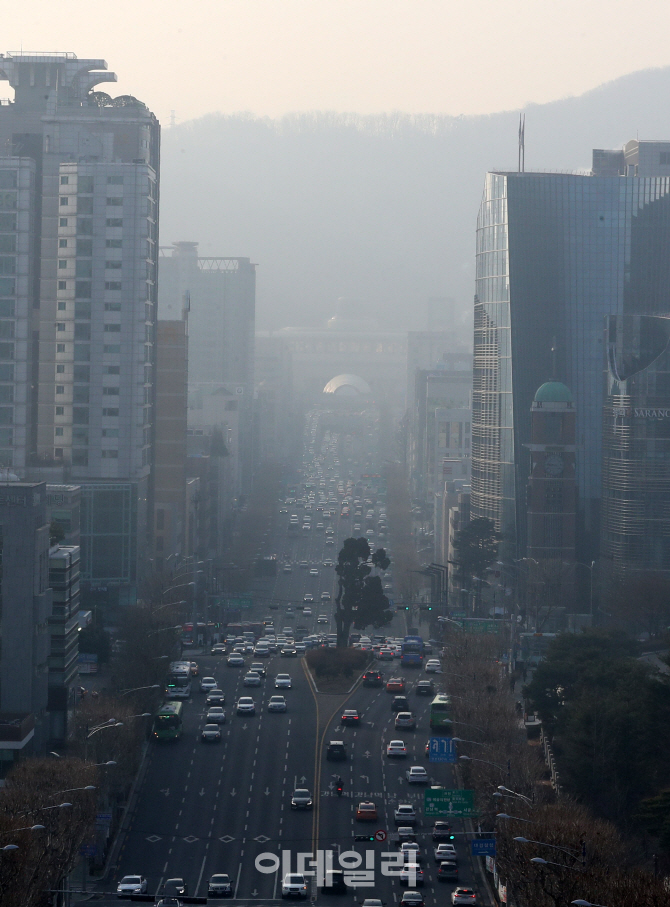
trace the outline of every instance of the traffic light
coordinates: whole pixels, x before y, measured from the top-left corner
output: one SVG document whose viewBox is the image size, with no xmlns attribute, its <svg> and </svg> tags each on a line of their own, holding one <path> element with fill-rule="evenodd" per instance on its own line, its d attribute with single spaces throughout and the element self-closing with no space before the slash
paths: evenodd
<svg viewBox="0 0 670 907">
<path fill-rule="evenodd" d="M 375 838 L 374 834 L 357 834 L 354 839 L 357 842 L 374 842 Z"/>
</svg>

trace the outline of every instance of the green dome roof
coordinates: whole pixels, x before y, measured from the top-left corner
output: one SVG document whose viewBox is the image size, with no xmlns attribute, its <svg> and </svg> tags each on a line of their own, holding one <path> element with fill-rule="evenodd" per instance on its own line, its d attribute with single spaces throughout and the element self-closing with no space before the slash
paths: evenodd
<svg viewBox="0 0 670 907">
<path fill-rule="evenodd" d="M 547 382 L 540 386 L 536 393 L 534 398 L 535 402 L 550 403 L 573 403 L 573 398 L 570 390 L 565 384 L 555 381 Z"/>
</svg>

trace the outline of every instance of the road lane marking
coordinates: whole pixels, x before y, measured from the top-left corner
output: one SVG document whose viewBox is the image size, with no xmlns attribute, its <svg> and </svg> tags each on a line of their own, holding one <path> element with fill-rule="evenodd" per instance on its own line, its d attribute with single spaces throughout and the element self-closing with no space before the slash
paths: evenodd
<svg viewBox="0 0 670 907">
<path fill-rule="evenodd" d="M 207 858 L 206 855 L 203 859 L 200 872 L 196 886 L 195 892 L 196 897 L 201 883 L 204 871 L 205 863 Z"/>
<path fill-rule="evenodd" d="M 234 898 L 237 899 L 237 896 L 240 879 L 242 864 L 240 863 L 238 867 L 238 871 L 236 881 L 235 889 L 234 894 Z M 243 855 L 243 851 L 242 850 L 241 855 Z"/>
</svg>

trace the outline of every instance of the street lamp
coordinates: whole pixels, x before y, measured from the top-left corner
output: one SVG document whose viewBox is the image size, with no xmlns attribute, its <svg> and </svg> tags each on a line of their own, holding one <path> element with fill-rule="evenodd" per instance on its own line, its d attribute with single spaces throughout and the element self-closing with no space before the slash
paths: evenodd
<svg viewBox="0 0 670 907">
<path fill-rule="evenodd" d="M 149 637 L 155 635 L 159 633 L 168 631 L 173 630 L 178 630 L 182 629 L 181 625 L 172 626 L 161 628 L 146 635 Z"/>
<path fill-rule="evenodd" d="M 536 845 L 548 847 L 563 852 L 570 856 L 576 860 L 580 858 L 570 849 L 540 841 L 530 840 L 522 836 L 513 837 L 514 842 L 525 844 L 532 843 Z M 585 844 L 582 844 L 582 863 L 585 863 Z M 542 858 L 534 858 L 538 860 Z"/>
<path fill-rule="evenodd" d="M 466 755 L 460 755 L 459 758 L 461 761 L 470 762 L 477 762 L 495 767 L 506 773 L 509 779 L 511 773 L 511 761 L 509 759 L 506 767 L 502 765 L 485 760 L 470 757 Z"/>
<path fill-rule="evenodd" d="M 92 785 L 87 786 L 78 788 L 62 790 L 60 791 L 53 792 L 48 796 L 56 796 L 64 793 L 84 791 L 95 791 L 96 787 Z"/>
<path fill-rule="evenodd" d="M 13 834 L 16 832 L 27 830 L 34 831 L 40 830 L 44 830 L 45 826 L 38 824 L 34 824 L 36 825 L 22 827 L 9 830 L 2 834 Z"/>
<path fill-rule="evenodd" d="M 451 737 L 452 741 L 458 743 L 466 743 L 476 745 L 487 748 L 493 748 L 492 745 L 476 741 L 473 741 L 466 739 L 458 737 Z"/>
<path fill-rule="evenodd" d="M 582 899 L 578 899 L 571 901 L 571 905 L 576 905 L 576 907 L 604 907 L 604 905 L 597 905 Z"/>
<path fill-rule="evenodd" d="M 72 807 L 72 803 L 68 802 L 63 802 L 54 806 L 42 807 L 37 807 L 19 814 L 21 816 L 29 815 L 31 813 L 42 811 L 47 811 L 57 809 L 67 808 Z"/>
<path fill-rule="evenodd" d="M 151 717 L 151 713 L 147 712 L 143 713 L 137 714 L 136 715 L 126 716 L 126 720 L 128 720 L 138 718 L 142 718 Z"/>
<path fill-rule="evenodd" d="M 532 800 L 528 797 L 512 790 L 508 788 L 503 785 L 498 785 L 498 791 L 502 792 L 504 796 L 505 795 L 512 796 L 519 798 L 527 803 L 532 808 L 534 804 Z"/>
<path fill-rule="evenodd" d="M 155 689 L 159 689 L 161 685 L 157 684 L 145 686 L 120 691 L 120 695 L 126 695 L 135 692 L 144 690 Z"/>
<path fill-rule="evenodd" d="M 2 847 L 0 847 L 0 851 L 9 852 L 14 851 L 19 849 L 17 845 L 11 844 L 9 844 Z"/>
<path fill-rule="evenodd" d="M 525 822 L 527 823 L 531 823 L 535 820 L 530 820 L 523 818 L 510 815 L 506 813 L 497 813 L 496 818 L 506 819 Z"/>
<path fill-rule="evenodd" d="M 546 865 L 557 866 L 563 869 L 567 869 L 571 871 L 578 871 L 577 867 L 571 866 L 564 864 L 558 863 L 554 861 L 547 861 L 540 857 L 535 857 L 530 859 L 530 863 L 531 862 L 537 865 L 546 866 Z"/>
</svg>

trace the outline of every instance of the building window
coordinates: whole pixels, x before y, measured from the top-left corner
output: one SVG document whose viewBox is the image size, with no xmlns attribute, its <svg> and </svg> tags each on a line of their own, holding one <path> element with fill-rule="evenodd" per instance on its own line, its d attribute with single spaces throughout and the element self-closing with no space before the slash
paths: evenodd
<svg viewBox="0 0 670 907">
<path fill-rule="evenodd" d="M 121 324 L 105 324 L 104 327 L 104 331 L 109 333 L 110 332 L 120 332 L 121 328 Z"/>
<path fill-rule="evenodd" d="M 106 226 L 114 228 L 123 226 L 123 218 L 106 218 Z"/>
<path fill-rule="evenodd" d="M 118 450 L 101 450 L 101 457 L 103 458 L 118 459 Z"/>
<path fill-rule="evenodd" d="M 120 281 L 105 281 L 105 290 L 120 291 L 122 287 Z"/>
<path fill-rule="evenodd" d="M 109 248 L 119 249 L 122 248 L 122 239 L 106 239 L 106 247 Z"/>
<path fill-rule="evenodd" d="M 123 197 L 107 197 L 106 202 L 107 206 L 114 206 L 118 207 L 123 205 Z"/>
<path fill-rule="evenodd" d="M 56 348 L 57 353 L 65 353 L 65 344 L 61 343 L 57 343 L 57 350 Z"/>
<path fill-rule="evenodd" d="M 111 354 L 120 354 L 120 345 L 114 344 L 104 345 L 104 353 Z"/>
<path fill-rule="evenodd" d="M 65 323 L 59 323 L 61 322 L 57 323 L 56 324 L 56 328 L 58 332 L 61 332 L 65 331 L 66 327 Z"/>
<path fill-rule="evenodd" d="M 118 396 L 121 390 L 117 387 L 103 387 L 103 395 L 112 396 Z"/>
<path fill-rule="evenodd" d="M 59 239 L 59 248 L 67 248 L 68 243 L 67 239 Z"/>
<path fill-rule="evenodd" d="M 59 259 L 58 264 L 58 268 L 62 270 L 62 269 L 66 269 L 68 265 L 68 260 L 64 259 Z"/>
<path fill-rule="evenodd" d="M 79 217 L 77 221 L 77 232 L 84 235 L 91 236 L 93 232 L 93 223 L 91 218 L 83 218 Z"/>
<path fill-rule="evenodd" d="M 87 366 L 75 365 L 73 369 L 73 374 L 75 382 L 90 382 L 90 368 Z"/>
<path fill-rule="evenodd" d="M 63 448 L 55 448 L 54 452 L 55 458 L 62 458 L 63 456 Z"/>
<path fill-rule="evenodd" d="M 121 311 L 121 302 L 114 302 L 112 303 L 105 303 L 105 311 Z"/>
<path fill-rule="evenodd" d="M 104 370 L 106 374 L 111 374 L 116 375 L 120 374 L 120 366 L 116 365 L 109 365 L 111 366 L 106 366 Z"/>
<path fill-rule="evenodd" d="M 56 427 L 55 430 L 55 436 L 60 437 L 64 436 L 64 431 L 63 427 Z"/>
<path fill-rule="evenodd" d="M 122 261 L 107 260 L 105 264 L 106 269 L 112 270 L 117 269 L 117 270 L 122 268 Z"/>
<path fill-rule="evenodd" d="M 61 196 L 60 199 L 60 206 L 68 206 L 69 202 L 69 197 L 67 196 Z"/>
<path fill-rule="evenodd" d="M 63 364 L 57 364 L 56 367 L 56 372 L 57 374 L 61 374 L 65 372 L 65 365 Z"/>
<path fill-rule="evenodd" d="M 60 180 L 60 184 L 63 185 L 68 185 L 69 183 L 69 176 L 65 175 L 61 175 Z"/>
<path fill-rule="evenodd" d="M 62 217 L 60 218 L 59 219 L 59 227 L 67 227 L 68 225 L 68 220 L 66 217 Z"/>
<path fill-rule="evenodd" d="M 103 408 L 102 413 L 103 416 L 109 416 L 118 417 L 119 413 L 119 408 Z"/>
<path fill-rule="evenodd" d="M 58 416 L 63 416 L 64 414 L 64 407 L 62 406 L 56 406 L 55 409 L 55 415 Z"/>
<path fill-rule="evenodd" d="M 118 176 L 108 176 L 107 181 L 107 185 L 123 185 L 124 179 L 123 181 L 123 176 Z"/>
<path fill-rule="evenodd" d="M 119 437 L 119 429 L 102 429 L 102 437 L 109 438 L 115 438 Z"/>
<path fill-rule="evenodd" d="M 57 385 L 56 388 L 56 394 L 64 394 L 65 390 L 64 386 L 60 385 Z"/>
</svg>

